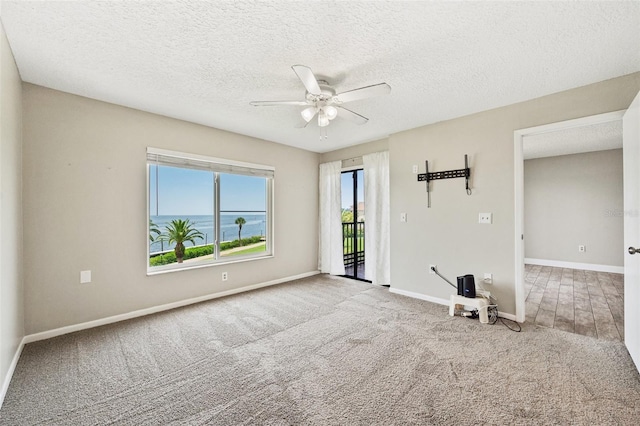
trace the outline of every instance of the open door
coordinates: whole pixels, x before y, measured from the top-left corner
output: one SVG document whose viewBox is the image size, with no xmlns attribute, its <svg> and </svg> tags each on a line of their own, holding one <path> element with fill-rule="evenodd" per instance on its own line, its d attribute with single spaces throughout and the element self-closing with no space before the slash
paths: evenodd
<svg viewBox="0 0 640 426">
<path fill-rule="evenodd" d="M 624 326 L 625 344 L 636 366 L 640 371 L 640 323 L 638 311 L 640 304 L 640 92 L 635 98 L 623 118 L 624 194 L 624 241 L 625 245 L 624 268 Z"/>
</svg>

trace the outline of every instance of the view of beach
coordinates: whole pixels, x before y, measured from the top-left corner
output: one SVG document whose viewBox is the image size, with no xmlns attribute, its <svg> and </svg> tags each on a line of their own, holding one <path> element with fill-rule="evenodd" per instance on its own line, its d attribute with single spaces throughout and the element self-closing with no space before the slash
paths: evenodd
<svg viewBox="0 0 640 426">
<path fill-rule="evenodd" d="M 224 257 L 256 254 L 267 251 L 268 221 L 266 208 L 267 202 L 267 183 L 266 178 L 239 174 L 220 173 L 196 168 L 149 164 L 149 266 L 153 267 L 175 263 L 207 261 Z M 215 207 L 216 191 L 219 192 L 219 205 Z M 219 241 L 219 253 L 215 253 L 215 242 Z M 218 209 L 219 223 L 216 223 L 216 215 L 214 209 Z"/>
<path fill-rule="evenodd" d="M 239 217 L 243 217 L 246 222 L 242 228 L 241 234 L 242 238 L 257 236 L 264 237 L 266 234 L 266 213 L 258 214 L 254 213 L 248 214 L 240 212 L 234 213 L 225 213 L 220 215 L 221 242 L 229 242 L 238 239 L 238 231 L 239 227 L 234 221 Z M 204 235 L 203 239 L 199 239 L 196 245 L 208 245 L 213 243 L 215 239 L 214 217 L 210 215 L 180 216 L 155 216 L 151 215 L 150 219 L 162 232 L 172 220 L 181 219 L 188 219 L 193 225 L 193 227 Z M 149 251 L 151 255 L 171 249 L 173 249 L 166 242 L 160 241 L 150 241 Z"/>
</svg>

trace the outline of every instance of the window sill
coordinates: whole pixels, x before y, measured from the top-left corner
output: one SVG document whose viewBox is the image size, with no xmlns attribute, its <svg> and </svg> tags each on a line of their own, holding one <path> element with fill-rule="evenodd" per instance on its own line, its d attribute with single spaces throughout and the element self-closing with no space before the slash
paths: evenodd
<svg viewBox="0 0 640 426">
<path fill-rule="evenodd" d="M 206 263 L 194 265 L 192 266 L 172 267 L 166 269 L 152 270 L 147 269 L 146 276 L 151 276 L 177 272 L 188 270 L 199 269 L 220 266 L 232 264 L 263 260 L 263 259 L 267 259 L 274 258 L 274 254 L 268 254 L 268 255 L 252 257 L 248 258 L 239 258 L 231 260 L 223 260 L 216 262 Z"/>
</svg>

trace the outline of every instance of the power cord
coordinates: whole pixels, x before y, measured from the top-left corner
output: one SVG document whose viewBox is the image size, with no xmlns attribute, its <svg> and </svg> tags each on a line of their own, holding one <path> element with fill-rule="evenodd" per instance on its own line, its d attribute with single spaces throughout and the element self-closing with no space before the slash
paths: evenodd
<svg viewBox="0 0 640 426">
<path fill-rule="evenodd" d="M 516 328 L 511 326 L 505 322 L 505 319 L 499 316 L 498 305 L 494 303 L 491 305 L 493 298 L 497 303 L 497 299 L 493 296 L 489 295 L 488 297 L 484 294 L 488 294 L 480 284 L 479 286 L 482 292 L 482 296 L 491 304 L 487 306 L 489 319 L 489 324 L 493 325 L 499 320 L 506 327 L 510 330 L 516 332 L 521 332 L 521 328 L 520 324 L 515 321 L 507 319 L 506 320 L 514 323 L 518 327 Z"/>
<path fill-rule="evenodd" d="M 517 329 L 515 328 L 513 328 L 506 323 L 505 322 L 505 318 L 499 317 L 499 318 L 503 325 L 509 329 L 510 330 L 516 332 L 521 332 L 521 328 L 520 324 L 515 321 L 508 319 L 506 319 L 506 320 L 514 323 L 517 327 Z"/>
<path fill-rule="evenodd" d="M 518 328 L 513 328 L 505 322 L 505 319 L 499 316 L 499 312 L 496 304 L 492 304 L 479 308 L 482 309 L 486 308 L 490 325 L 494 325 L 498 320 L 506 327 L 510 330 L 516 332 L 521 332 L 521 328 L 520 324 L 515 321 L 507 319 L 506 320 L 514 323 Z"/>
<path fill-rule="evenodd" d="M 499 316 L 498 306 L 496 302 L 498 301 L 497 299 L 484 289 L 484 287 L 479 283 L 476 285 L 481 289 L 480 294 L 490 303 L 487 307 L 488 311 L 487 311 L 489 318 L 489 324 L 494 325 L 499 319 L 502 324 L 510 330 L 516 332 L 521 332 L 521 327 L 516 321 L 508 320 L 514 323 L 518 327 L 516 328 L 511 326 L 505 322 L 503 318 Z M 489 294 L 489 296 L 486 295 Z"/>
<path fill-rule="evenodd" d="M 431 266 L 430 269 L 438 276 L 445 281 L 450 285 L 457 290 L 457 286 L 455 285 L 445 277 L 439 273 L 439 272 L 435 266 Z"/>
</svg>

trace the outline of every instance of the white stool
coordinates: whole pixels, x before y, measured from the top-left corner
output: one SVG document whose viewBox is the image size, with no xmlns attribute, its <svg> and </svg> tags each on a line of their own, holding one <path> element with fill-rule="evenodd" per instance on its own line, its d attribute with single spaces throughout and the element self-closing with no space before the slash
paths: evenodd
<svg viewBox="0 0 640 426">
<path fill-rule="evenodd" d="M 456 304 L 460 305 L 469 306 L 477 309 L 479 314 L 479 319 L 480 323 L 487 324 L 488 322 L 488 311 L 487 307 L 489 304 L 487 300 L 483 297 L 469 298 L 463 296 L 457 295 L 451 295 L 449 312 L 450 316 L 454 316 Z"/>
</svg>

